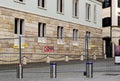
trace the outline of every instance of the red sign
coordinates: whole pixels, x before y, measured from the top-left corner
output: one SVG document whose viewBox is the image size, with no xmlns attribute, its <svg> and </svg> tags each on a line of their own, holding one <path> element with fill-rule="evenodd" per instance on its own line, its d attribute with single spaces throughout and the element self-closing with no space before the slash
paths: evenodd
<svg viewBox="0 0 120 81">
<path fill-rule="evenodd" d="M 54 47 L 52 46 L 44 46 L 44 52 L 54 52 Z"/>
</svg>

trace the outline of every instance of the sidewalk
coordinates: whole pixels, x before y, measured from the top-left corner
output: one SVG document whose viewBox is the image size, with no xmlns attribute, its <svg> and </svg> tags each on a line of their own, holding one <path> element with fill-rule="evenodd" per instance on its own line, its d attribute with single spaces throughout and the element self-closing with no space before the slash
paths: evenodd
<svg viewBox="0 0 120 81">
<path fill-rule="evenodd" d="M 24 69 L 24 78 L 20 80 L 16 78 L 16 70 L 14 69 L 10 70 L 10 69 L 8 70 L 0 71 L 0 81 L 120 81 L 120 72 L 119 68 L 120 68 L 120 65 L 114 65 L 112 61 L 111 63 L 112 60 L 108 62 L 105 61 L 107 60 L 104 60 L 100 61 L 95 62 L 97 61 L 95 61 L 94 65 L 94 69 L 97 71 L 93 73 L 93 78 L 85 78 L 87 77 L 83 75 L 83 73 L 85 70 L 85 62 L 78 61 L 72 62 L 72 61 L 67 63 L 65 62 L 56 63 L 58 64 L 57 67 L 57 78 L 50 78 L 50 69 L 49 64 L 43 63 L 38 64 L 34 64 L 26 65 L 26 67 Z M 115 69 L 119 70 L 119 71 L 117 72 L 111 71 L 113 72 L 107 71 L 109 72 L 105 71 L 107 72 L 104 71 L 105 69 L 112 70 L 117 70 Z M 102 71 L 103 70 L 103 73 Z M 99 72 L 100 71 L 102 72 Z"/>
<path fill-rule="evenodd" d="M 111 76 L 110 74 L 110 76 L 106 75 L 103 74 L 105 73 L 95 73 L 94 77 L 92 78 L 86 78 L 85 76 L 81 76 L 75 75 L 77 76 L 73 75 L 76 77 L 71 76 L 73 77 L 69 76 L 66 77 L 64 74 L 63 76 L 52 79 L 48 77 L 47 78 L 41 77 L 37 78 L 39 77 L 35 78 L 30 78 L 32 77 L 28 78 L 24 78 L 20 80 L 15 78 L 7 78 L 7 77 L 3 79 L 3 78 L 0 77 L 0 81 L 120 81 L 120 75 L 115 76 Z"/>
</svg>

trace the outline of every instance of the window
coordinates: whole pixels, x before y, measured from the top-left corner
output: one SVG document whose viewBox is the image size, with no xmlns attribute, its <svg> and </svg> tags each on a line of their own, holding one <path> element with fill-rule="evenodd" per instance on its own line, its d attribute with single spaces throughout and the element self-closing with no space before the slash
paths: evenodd
<svg viewBox="0 0 120 81">
<path fill-rule="evenodd" d="M 57 12 L 59 13 L 63 13 L 64 11 L 64 0 L 57 0 Z"/>
<path fill-rule="evenodd" d="M 120 0 L 118 0 L 118 6 L 120 9 Z"/>
<path fill-rule="evenodd" d="M 24 22 L 24 19 L 15 18 L 15 22 L 14 33 L 15 34 L 19 35 L 23 35 Z"/>
<path fill-rule="evenodd" d="M 38 0 L 38 6 L 41 8 L 46 8 L 46 0 Z"/>
<path fill-rule="evenodd" d="M 87 3 L 86 4 L 86 20 L 90 20 L 90 17 L 91 13 L 90 15 L 91 11 L 91 5 Z"/>
<path fill-rule="evenodd" d="M 47 24 L 39 22 L 38 25 L 38 37 L 45 37 L 45 33 L 46 25 Z"/>
<path fill-rule="evenodd" d="M 73 41 L 78 41 L 78 29 L 73 29 Z"/>
<path fill-rule="evenodd" d="M 22 0 L 18 0 L 22 2 L 24 1 Z"/>
<path fill-rule="evenodd" d="M 26 1 L 24 0 L 13 0 L 16 2 L 20 3 L 24 3 Z"/>
<path fill-rule="evenodd" d="M 96 24 L 96 14 L 97 16 L 96 11 L 96 5 L 94 5 L 94 21 Z"/>
<path fill-rule="evenodd" d="M 120 38 L 119 40 L 119 44 L 117 45 L 120 45 Z"/>
<path fill-rule="evenodd" d="M 45 43 L 46 43 L 45 32 L 46 34 L 46 23 L 39 22 L 38 25 L 38 42 Z"/>
<path fill-rule="evenodd" d="M 118 16 L 118 26 L 120 26 L 120 16 Z"/>
<path fill-rule="evenodd" d="M 57 28 L 57 38 L 59 39 L 63 39 L 63 27 L 59 26 Z"/>
<path fill-rule="evenodd" d="M 111 6 L 111 0 L 104 0 L 103 4 L 103 8 L 106 8 Z M 118 0 L 118 1 L 119 1 L 120 0 Z"/>
<path fill-rule="evenodd" d="M 103 26 L 104 27 L 111 26 L 111 18 L 109 17 L 107 17 L 102 20 Z"/>
<path fill-rule="evenodd" d="M 22 36 L 24 33 L 24 19 L 16 18 L 15 17 L 14 24 L 14 35 L 15 37 Z M 15 39 L 14 41 L 14 45 L 15 47 L 19 47 L 19 39 Z M 25 47 L 23 46 L 24 44 L 24 39 L 21 39 L 21 45 L 23 49 Z"/>
<path fill-rule="evenodd" d="M 78 16 L 79 12 L 78 14 L 79 10 L 79 0 L 73 0 L 73 15 L 74 17 L 78 17 Z"/>
</svg>

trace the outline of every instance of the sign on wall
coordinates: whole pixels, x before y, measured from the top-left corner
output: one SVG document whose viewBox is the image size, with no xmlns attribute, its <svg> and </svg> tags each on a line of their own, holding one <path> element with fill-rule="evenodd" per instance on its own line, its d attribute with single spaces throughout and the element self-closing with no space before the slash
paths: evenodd
<svg viewBox="0 0 120 81">
<path fill-rule="evenodd" d="M 54 52 L 54 47 L 52 46 L 44 46 L 44 52 Z"/>
</svg>

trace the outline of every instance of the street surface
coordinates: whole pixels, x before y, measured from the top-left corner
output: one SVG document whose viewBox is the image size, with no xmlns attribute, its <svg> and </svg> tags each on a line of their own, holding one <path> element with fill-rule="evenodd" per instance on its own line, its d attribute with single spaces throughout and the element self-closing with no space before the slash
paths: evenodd
<svg viewBox="0 0 120 81">
<path fill-rule="evenodd" d="M 16 65 L 11 65 L 1 66 L 0 69 L 0 81 L 120 81 L 120 65 L 118 64 L 114 64 L 114 59 L 109 59 L 105 60 L 103 59 L 99 59 L 101 60 L 97 60 L 93 61 L 93 67 L 94 65 L 93 70 L 94 68 L 93 78 L 85 78 L 87 77 L 83 75 L 84 70 L 85 72 L 85 68 L 86 62 L 84 61 L 79 61 L 81 60 L 76 61 L 62 62 L 57 62 L 57 78 L 50 78 L 50 65 L 47 63 L 37 63 L 24 65 L 23 79 L 20 79 L 22 80 L 16 78 Z"/>
</svg>

